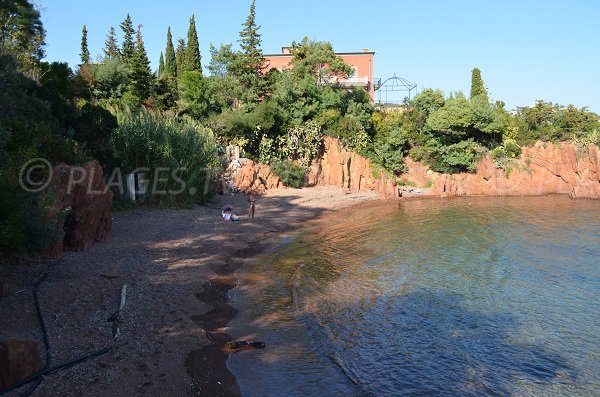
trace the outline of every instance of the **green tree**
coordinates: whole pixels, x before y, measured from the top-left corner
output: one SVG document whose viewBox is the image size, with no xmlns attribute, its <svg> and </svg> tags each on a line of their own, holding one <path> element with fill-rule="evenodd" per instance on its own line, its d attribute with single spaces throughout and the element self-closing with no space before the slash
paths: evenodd
<svg viewBox="0 0 600 397">
<path fill-rule="evenodd" d="M 176 63 L 176 76 L 181 75 L 185 70 L 185 66 L 187 54 L 187 47 L 184 39 L 180 38 L 178 40 L 178 45 L 175 53 Z"/>
<path fill-rule="evenodd" d="M 0 2 L 0 55 L 11 55 L 17 59 L 19 71 L 26 73 L 26 75 L 35 79 L 39 79 L 39 63 L 44 55 L 43 47 L 45 43 L 45 31 L 42 24 L 39 12 L 29 0 L 4 0 Z"/>
<path fill-rule="evenodd" d="M 293 76 L 294 75 L 299 77 L 314 76 L 319 85 L 335 84 L 336 77 L 347 77 L 352 71 L 351 67 L 344 63 L 343 59 L 337 56 L 333 50 L 331 43 L 325 42 L 313 42 L 306 37 L 299 43 L 293 42 L 289 52 L 294 56 L 291 62 Z"/>
<path fill-rule="evenodd" d="M 90 60 L 90 53 L 88 48 L 87 35 L 87 29 L 85 24 L 84 23 L 82 30 L 81 47 L 81 51 L 80 55 L 82 64 L 88 64 Z"/>
<path fill-rule="evenodd" d="M 129 65 L 133 58 L 135 54 L 135 47 L 134 36 L 135 32 L 131 18 L 129 14 L 127 14 L 126 18 L 120 25 L 124 35 L 123 36 L 122 50 L 121 51 L 122 57 L 125 63 Z"/>
<path fill-rule="evenodd" d="M 164 59 L 162 51 L 161 50 L 159 61 L 158 76 L 159 77 L 161 77 L 164 73 L 165 66 L 164 63 Z"/>
<path fill-rule="evenodd" d="M 171 32 L 170 27 L 168 27 L 167 38 L 166 50 L 165 57 L 166 55 L 165 64 L 165 73 L 170 76 L 175 77 L 177 76 L 177 64 L 175 51 L 173 45 L 172 36 Z"/>
<path fill-rule="evenodd" d="M 471 84 L 470 99 L 473 99 L 477 97 L 481 97 L 483 99 L 487 102 L 489 102 L 488 94 L 481 76 L 481 70 L 475 67 L 472 71 Z"/>
<path fill-rule="evenodd" d="M 261 48 L 261 36 L 259 32 L 260 26 L 256 26 L 255 4 L 255 0 L 252 0 L 249 14 L 239 34 L 239 40 L 241 51 L 234 64 L 235 74 L 241 85 L 242 89 L 240 99 L 245 103 L 256 103 L 260 101 L 264 94 L 265 83 L 264 78 L 265 60 Z"/>
<path fill-rule="evenodd" d="M 131 92 L 140 102 L 146 99 L 150 94 L 150 89 L 152 82 L 152 75 L 150 67 L 150 63 L 145 49 L 141 31 L 142 25 L 139 24 L 136 39 L 136 43 L 132 60 L 130 73 L 129 77 L 130 89 Z"/>
<path fill-rule="evenodd" d="M 188 32 L 187 37 L 187 47 L 186 51 L 184 71 L 197 71 L 202 73 L 201 62 L 201 58 L 198 38 L 195 23 L 195 17 L 193 14 L 190 19 Z"/>
<path fill-rule="evenodd" d="M 119 58 L 121 54 L 117 43 L 115 27 L 111 27 L 105 41 L 105 46 L 103 51 L 106 58 Z"/>
</svg>

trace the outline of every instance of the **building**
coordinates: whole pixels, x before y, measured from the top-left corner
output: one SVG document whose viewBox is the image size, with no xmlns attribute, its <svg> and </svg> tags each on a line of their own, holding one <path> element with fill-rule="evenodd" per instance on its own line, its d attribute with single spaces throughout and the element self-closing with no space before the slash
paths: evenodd
<svg viewBox="0 0 600 397">
<path fill-rule="evenodd" d="M 374 101 L 374 92 L 375 92 L 373 75 L 374 65 L 374 56 L 375 52 L 370 51 L 366 48 L 361 52 L 348 52 L 336 53 L 336 55 L 342 58 L 346 64 L 353 68 L 353 73 L 346 79 L 337 80 L 341 85 L 349 87 L 363 87 L 368 91 L 372 101 Z M 283 70 L 288 68 L 293 57 L 289 47 L 282 47 L 282 52 L 279 54 L 270 54 L 264 55 L 268 65 L 267 70 L 274 69 Z"/>
</svg>

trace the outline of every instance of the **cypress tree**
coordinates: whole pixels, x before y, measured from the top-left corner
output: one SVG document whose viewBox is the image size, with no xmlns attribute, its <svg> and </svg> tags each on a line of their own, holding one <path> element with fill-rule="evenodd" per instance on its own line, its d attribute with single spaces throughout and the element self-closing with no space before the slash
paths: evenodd
<svg viewBox="0 0 600 397">
<path fill-rule="evenodd" d="M 124 40 L 123 39 L 122 49 L 121 53 L 124 61 L 129 64 L 134 56 L 135 50 L 135 45 L 133 37 L 135 32 L 130 15 L 128 13 L 126 18 L 120 25 L 121 28 L 124 34 L 123 36 Z"/>
<path fill-rule="evenodd" d="M 179 37 L 178 41 L 178 45 L 176 51 L 176 75 L 181 76 L 185 70 L 185 67 L 187 51 L 185 40 Z"/>
<path fill-rule="evenodd" d="M 88 48 L 87 37 L 87 29 L 85 24 L 84 24 L 82 29 L 81 48 L 81 55 L 80 53 L 82 64 L 88 64 L 90 60 L 90 53 Z"/>
<path fill-rule="evenodd" d="M 105 45 L 104 52 L 105 58 L 117 58 L 121 55 L 118 47 L 116 36 L 116 32 L 114 27 L 111 27 L 105 41 Z"/>
<path fill-rule="evenodd" d="M 164 59 L 162 51 L 161 51 L 159 60 L 158 77 L 161 77 L 164 73 L 164 69 L 165 67 L 164 63 Z"/>
<path fill-rule="evenodd" d="M 480 97 L 487 102 L 489 102 L 488 94 L 481 77 L 481 70 L 475 67 L 472 71 L 470 98 L 471 99 L 476 97 Z"/>
<path fill-rule="evenodd" d="M 152 80 L 152 73 L 150 67 L 150 63 L 147 55 L 142 37 L 141 30 L 142 25 L 139 25 L 138 28 L 134 50 L 133 58 L 131 60 L 130 83 L 130 87 L 132 94 L 141 100 L 146 99 L 150 93 L 150 87 Z"/>
<path fill-rule="evenodd" d="M 169 26 L 167 34 L 167 38 L 165 66 L 165 73 L 173 77 L 177 77 L 177 64 L 175 51 L 173 45 L 171 31 Z"/>
<path fill-rule="evenodd" d="M 202 72 L 201 67 L 201 58 L 198 38 L 195 23 L 195 17 L 193 14 L 190 19 L 188 32 L 187 37 L 187 43 L 186 60 L 185 71 L 197 71 Z"/>
</svg>

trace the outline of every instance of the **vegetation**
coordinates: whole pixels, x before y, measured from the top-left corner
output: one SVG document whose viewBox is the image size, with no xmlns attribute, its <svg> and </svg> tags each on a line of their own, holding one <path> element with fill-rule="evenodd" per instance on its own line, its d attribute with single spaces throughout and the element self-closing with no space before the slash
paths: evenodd
<svg viewBox="0 0 600 397">
<path fill-rule="evenodd" d="M 538 101 L 535 105 L 508 112 L 501 101 L 490 101 L 480 70 L 474 67 L 469 98 L 459 92 L 445 96 L 440 90 L 426 89 L 395 112 L 376 111 L 366 90 L 359 88 L 348 90 L 338 82 L 353 72 L 333 50 L 331 43 L 306 39 L 291 44 L 292 62 L 287 70 L 269 70 L 262 53 L 260 27 L 256 24 L 256 3 L 251 0 L 248 16 L 241 26 L 237 43 L 210 47 L 210 59 L 203 67 L 194 15 L 190 17 L 186 38 L 174 39 L 169 26 L 156 73 L 151 69 L 140 25 L 137 30 L 129 13 L 119 25 L 120 34 L 112 26 L 107 34 L 101 56 L 89 54 L 87 26 L 82 27 L 80 64 L 73 69 L 63 63 L 43 63 L 45 32 L 38 11 L 29 0 L 0 1 L 0 191 L 2 203 L 0 223 L 1 252 L 22 253 L 38 251 L 52 237 L 51 221 L 43 215 L 53 196 L 50 190 L 36 196 L 19 188 L 19 172 L 23 164 L 36 157 L 76 164 L 94 158 L 100 161 L 108 179 L 119 166 L 127 173 L 143 166 L 149 177 L 166 167 L 186 169 L 183 173 L 166 175 L 156 183 L 168 193 L 162 197 L 147 196 L 146 203 L 164 205 L 184 205 L 205 201 L 205 182 L 218 163 L 219 146 L 240 145 L 244 155 L 269 164 L 286 185 L 301 187 L 309 164 L 322 151 L 323 135 L 338 137 L 346 148 L 359 152 L 375 164 L 374 171 L 402 179 L 406 155 L 429 164 L 436 172 L 474 172 L 478 160 L 490 152 L 497 167 L 509 169 L 523 146 L 538 141 L 572 141 L 580 147 L 600 143 L 600 122 L 597 115 L 584 109 Z M 132 204 L 119 195 L 115 202 L 119 208 L 127 208 Z M 176 191 L 183 181 L 187 188 L 180 192 Z"/>
</svg>

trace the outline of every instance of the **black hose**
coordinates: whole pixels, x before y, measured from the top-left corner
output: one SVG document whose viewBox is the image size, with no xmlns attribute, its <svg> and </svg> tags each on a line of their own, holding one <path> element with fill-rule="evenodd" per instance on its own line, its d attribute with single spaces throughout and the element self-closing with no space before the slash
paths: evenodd
<svg viewBox="0 0 600 397">
<path fill-rule="evenodd" d="M 35 384 L 30 387 L 21 397 L 28 397 L 33 393 L 41 383 L 46 375 L 61 369 L 65 369 L 82 362 L 106 353 L 111 350 L 112 346 L 106 347 L 59 365 L 51 367 L 51 357 L 48 331 L 42 315 L 38 297 L 38 288 L 46 279 L 50 269 L 56 263 L 51 263 L 34 284 L 33 295 L 34 301 L 38 318 L 42 331 L 44 344 L 46 351 L 46 361 L 43 369 L 16 383 L 3 390 L 0 390 L 0 397 L 8 393 L 27 384 L 35 381 Z"/>
<path fill-rule="evenodd" d="M 0 396 L 5 394 L 11 391 L 21 387 L 33 381 L 38 380 L 47 375 L 51 373 L 59 370 L 68 368 L 75 365 L 87 360 L 104 354 L 111 350 L 113 346 L 109 346 L 98 350 L 67 362 L 50 368 L 46 368 L 20 381 L 1 391 L 0 392 Z M 30 393 L 34 391 L 36 389 L 32 389 Z"/>
</svg>

